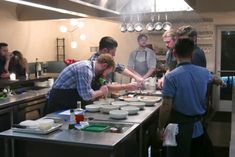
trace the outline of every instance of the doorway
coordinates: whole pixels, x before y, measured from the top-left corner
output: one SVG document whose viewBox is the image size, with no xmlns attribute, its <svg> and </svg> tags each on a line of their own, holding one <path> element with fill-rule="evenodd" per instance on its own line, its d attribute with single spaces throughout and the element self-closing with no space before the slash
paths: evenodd
<svg viewBox="0 0 235 157">
<path fill-rule="evenodd" d="M 235 54 L 235 26 L 219 26 L 221 27 L 217 27 L 217 33 L 216 62 L 216 73 L 218 73 L 220 77 L 224 80 L 225 83 L 227 83 L 227 87 L 223 88 L 218 87 L 216 96 L 217 100 L 215 101 L 216 103 L 216 109 L 220 111 L 227 111 L 231 112 L 232 110 L 232 89 L 235 76 L 235 60 L 234 62 Z"/>
</svg>

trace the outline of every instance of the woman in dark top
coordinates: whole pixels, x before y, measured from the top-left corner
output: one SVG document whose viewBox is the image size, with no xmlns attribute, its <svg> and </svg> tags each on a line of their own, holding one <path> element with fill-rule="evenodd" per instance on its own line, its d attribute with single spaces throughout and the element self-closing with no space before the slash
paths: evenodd
<svg viewBox="0 0 235 157">
<path fill-rule="evenodd" d="M 12 52 L 10 61 L 9 66 L 9 72 L 11 73 L 15 73 L 17 77 L 18 75 L 18 77 L 21 76 L 25 76 L 25 72 L 26 73 L 28 68 L 27 67 L 27 60 L 23 57 L 22 53 L 16 50 Z"/>
</svg>

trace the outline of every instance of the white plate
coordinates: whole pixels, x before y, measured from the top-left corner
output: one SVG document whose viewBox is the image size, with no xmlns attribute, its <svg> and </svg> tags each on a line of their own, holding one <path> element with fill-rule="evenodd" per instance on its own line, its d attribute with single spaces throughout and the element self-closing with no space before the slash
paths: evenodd
<svg viewBox="0 0 235 157">
<path fill-rule="evenodd" d="M 102 106 L 103 105 L 95 104 L 89 104 L 91 105 L 86 105 L 85 107 L 88 112 L 96 112 L 100 111 L 100 109 Z"/>
<path fill-rule="evenodd" d="M 109 112 L 111 118 L 118 119 L 123 119 L 127 118 L 128 112 L 123 110 L 113 110 Z"/>
<path fill-rule="evenodd" d="M 124 101 L 131 102 L 136 102 L 140 100 L 136 97 L 131 97 L 133 98 L 124 98 Z"/>
<path fill-rule="evenodd" d="M 122 107 L 121 110 L 127 111 L 129 115 L 137 114 L 140 109 L 139 107 L 131 106 L 124 106 L 126 107 Z"/>
<path fill-rule="evenodd" d="M 162 98 L 157 96 L 138 96 L 138 98 L 141 102 L 145 102 L 146 104 L 146 106 L 153 106 L 156 102 L 160 102 Z"/>
<path fill-rule="evenodd" d="M 134 106 L 139 108 L 140 109 L 144 109 L 145 104 L 146 105 L 144 102 L 129 102 L 128 105 L 130 106 Z"/>
<path fill-rule="evenodd" d="M 127 106 L 129 104 L 127 102 L 123 101 L 116 101 L 112 102 L 113 107 L 114 106 L 118 106 L 120 108 L 124 106 Z"/>
<path fill-rule="evenodd" d="M 101 112 L 105 113 L 109 113 L 109 111 L 116 110 L 120 109 L 119 108 L 118 106 L 108 105 L 103 105 L 100 109 Z"/>
</svg>

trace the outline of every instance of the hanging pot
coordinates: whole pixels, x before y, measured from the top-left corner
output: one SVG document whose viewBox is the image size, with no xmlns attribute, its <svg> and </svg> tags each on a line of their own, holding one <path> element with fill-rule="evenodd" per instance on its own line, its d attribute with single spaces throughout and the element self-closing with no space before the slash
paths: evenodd
<svg viewBox="0 0 235 157">
<path fill-rule="evenodd" d="M 163 26 L 162 22 L 157 22 L 154 24 L 154 28 L 156 31 L 160 31 L 163 27 Z"/>
<path fill-rule="evenodd" d="M 144 26 L 142 26 L 144 25 L 140 23 L 136 23 L 134 26 L 135 31 L 140 32 L 142 31 Z"/>
<path fill-rule="evenodd" d="M 127 30 L 127 26 L 124 22 L 120 27 L 120 31 L 122 32 L 126 32 Z"/>
<path fill-rule="evenodd" d="M 127 24 L 127 30 L 128 32 L 132 32 L 136 29 L 134 29 L 134 25 L 132 23 L 128 23 L 130 24 Z"/>
<path fill-rule="evenodd" d="M 149 31 L 153 31 L 154 29 L 154 15 L 152 15 L 151 18 L 151 22 L 150 22 L 146 25 L 146 29 Z"/>
<path fill-rule="evenodd" d="M 171 29 L 172 25 L 170 22 L 164 22 L 163 24 L 163 28 L 162 26 L 163 30 L 167 31 L 167 30 Z"/>
</svg>

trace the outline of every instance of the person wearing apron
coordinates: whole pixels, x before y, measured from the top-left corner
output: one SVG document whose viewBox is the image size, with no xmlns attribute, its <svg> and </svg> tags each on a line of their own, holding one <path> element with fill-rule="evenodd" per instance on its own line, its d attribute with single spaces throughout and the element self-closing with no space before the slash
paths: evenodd
<svg viewBox="0 0 235 157">
<path fill-rule="evenodd" d="M 209 139 L 203 126 L 202 122 L 202 118 L 205 113 L 205 104 L 207 88 L 207 84 L 213 81 L 220 84 L 223 83 L 219 80 L 216 80 L 209 71 L 205 68 L 194 65 L 191 62 L 191 58 L 194 46 L 194 42 L 189 39 L 178 39 L 175 45 L 176 57 L 179 63 L 175 69 L 170 72 L 166 75 L 162 91 L 163 97 L 163 101 L 162 105 L 160 109 L 159 130 L 163 130 L 165 126 L 166 127 L 168 123 L 178 124 L 178 133 L 176 137 L 177 146 L 167 146 L 166 153 L 166 157 L 192 157 L 213 156 L 213 150 L 209 153 L 208 149 L 204 149 L 205 143 L 205 138 L 208 142 Z M 161 136 L 164 141 L 164 133 L 161 132 Z M 211 148 L 212 146 L 210 142 Z M 208 146 L 205 147 L 209 148 Z"/>
<path fill-rule="evenodd" d="M 144 34 L 140 34 L 137 39 L 139 46 L 139 48 L 131 53 L 129 57 L 128 64 L 128 66 L 129 70 L 130 70 L 137 75 L 138 75 L 144 78 L 149 78 L 147 77 L 153 76 L 154 73 L 156 68 L 156 56 L 154 52 L 150 49 L 146 47 L 147 43 L 147 36 Z"/>
<path fill-rule="evenodd" d="M 108 55 L 109 54 L 105 54 L 99 56 L 95 62 L 87 61 L 89 60 L 77 62 L 65 68 L 60 74 L 49 93 L 48 105 L 47 105 L 45 110 L 46 114 L 51 113 L 57 111 L 64 110 L 72 108 L 76 108 L 77 101 L 81 101 L 83 109 L 86 102 L 98 97 L 103 96 L 108 92 L 108 88 L 105 84 L 96 90 L 91 89 L 92 80 L 96 77 L 104 75 L 108 75 L 108 73 L 112 72 L 115 64 L 112 56 Z"/>
</svg>

